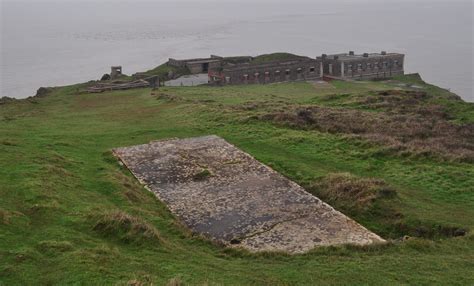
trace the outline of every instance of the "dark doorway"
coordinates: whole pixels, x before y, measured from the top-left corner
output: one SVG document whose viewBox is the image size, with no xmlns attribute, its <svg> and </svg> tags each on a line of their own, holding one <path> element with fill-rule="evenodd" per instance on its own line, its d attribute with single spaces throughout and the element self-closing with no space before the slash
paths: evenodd
<svg viewBox="0 0 474 286">
<path fill-rule="evenodd" d="M 202 71 L 204 72 L 208 72 L 209 67 L 209 63 L 203 63 L 202 66 Z"/>
</svg>

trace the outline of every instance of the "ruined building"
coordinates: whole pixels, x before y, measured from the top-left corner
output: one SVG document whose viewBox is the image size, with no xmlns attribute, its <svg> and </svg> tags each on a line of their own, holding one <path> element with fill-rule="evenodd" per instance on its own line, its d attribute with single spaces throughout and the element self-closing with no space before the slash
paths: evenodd
<svg viewBox="0 0 474 286">
<path fill-rule="evenodd" d="M 397 53 L 387 53 L 383 51 L 380 53 L 365 53 L 357 56 L 352 50 L 348 53 L 328 55 L 324 54 L 316 59 L 323 63 L 323 71 L 325 76 L 337 79 L 371 79 L 386 78 L 404 74 L 404 55 Z"/>
<path fill-rule="evenodd" d="M 278 61 L 274 61 L 255 64 L 251 62 L 242 64 L 230 65 L 225 65 L 219 69 L 209 71 L 209 84 L 249 84 L 253 83 L 257 84 L 262 83 L 267 83 L 291 81 L 316 80 L 322 78 L 322 66 L 320 61 L 308 58 L 300 59 Z"/>
<path fill-rule="evenodd" d="M 206 73 L 211 69 L 214 69 L 221 66 L 223 58 L 212 54 L 209 58 L 198 58 L 192 59 L 178 60 L 171 58 L 168 61 L 168 65 L 176 67 L 184 67 L 188 69 L 191 74 Z"/>
<path fill-rule="evenodd" d="M 110 77 L 111 79 L 115 79 L 122 75 L 122 67 L 120 66 L 112 66 L 111 68 L 111 72 Z"/>
<path fill-rule="evenodd" d="M 212 55 L 208 58 L 202 58 L 182 60 L 169 59 L 168 65 L 176 67 L 187 68 L 191 74 L 208 73 L 209 84 L 216 85 L 239 84 L 261 84 L 279 82 L 330 79 L 339 79 L 343 80 L 352 79 L 371 79 L 388 78 L 397 75 L 404 74 L 404 54 L 383 52 L 379 53 L 366 53 L 358 55 L 351 51 L 347 53 L 328 55 L 324 54 L 316 59 L 312 58 L 287 54 L 287 56 L 279 59 L 262 61 L 252 57 L 223 57 Z"/>
</svg>

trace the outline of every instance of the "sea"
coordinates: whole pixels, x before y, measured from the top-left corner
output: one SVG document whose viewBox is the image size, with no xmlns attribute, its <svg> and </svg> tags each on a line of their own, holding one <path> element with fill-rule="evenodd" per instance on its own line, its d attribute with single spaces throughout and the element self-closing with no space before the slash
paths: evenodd
<svg viewBox="0 0 474 286">
<path fill-rule="evenodd" d="M 412 0 L 332 0 L 276 0 L 222 0 L 218 1 L 200 0 L 125 1 L 89 0 L 82 1 L 0 0 L 1 18 L 1 29 L 0 96 L 23 98 L 34 95 L 40 86 L 58 86 L 98 79 L 114 65 L 122 65 L 124 73 L 131 74 L 158 66 L 169 58 L 207 57 L 212 54 L 224 56 L 253 55 L 275 52 L 287 52 L 314 57 L 325 54 L 347 52 L 351 49 L 357 53 L 386 51 L 406 54 L 405 69 L 407 73 L 420 73 L 424 80 L 450 90 L 467 101 L 474 102 L 473 87 L 473 4 L 471 0 Z"/>
</svg>

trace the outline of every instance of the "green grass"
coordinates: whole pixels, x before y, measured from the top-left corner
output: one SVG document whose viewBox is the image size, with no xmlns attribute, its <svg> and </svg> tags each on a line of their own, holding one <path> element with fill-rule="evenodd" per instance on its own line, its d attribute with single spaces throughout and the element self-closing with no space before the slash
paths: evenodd
<svg viewBox="0 0 474 286">
<path fill-rule="evenodd" d="M 464 227 L 472 232 L 474 228 L 474 164 L 445 161 L 429 157 L 403 157 L 380 152 L 381 147 L 335 134 L 292 129 L 253 119 L 256 115 L 293 105 L 317 104 L 348 108 L 359 108 L 353 100 L 374 91 L 395 88 L 395 82 L 332 82 L 330 88 L 319 88 L 307 83 L 218 87 L 166 87 L 157 92 L 170 95 L 180 100 L 159 99 L 148 89 L 141 89 L 93 94 L 77 94 L 78 86 L 58 88 L 48 97 L 13 102 L 0 106 L 0 285 L 75 284 L 126 284 L 130 281 L 140 281 L 146 284 L 162 285 L 173 279 L 191 285 L 303 285 L 326 284 L 472 284 L 474 280 L 474 236 L 419 238 L 372 247 L 355 247 L 351 246 L 320 248 L 304 255 L 256 254 L 226 249 L 191 234 L 174 218 L 163 204 L 137 182 L 126 169 L 120 166 L 109 151 L 115 147 L 146 143 L 152 140 L 174 137 L 180 138 L 212 134 L 219 135 L 286 176 L 305 186 L 332 173 L 349 173 L 356 177 L 381 179 L 397 192 L 397 198 L 389 202 L 391 208 L 403 214 L 403 222 L 408 225 L 434 225 Z M 431 100 L 446 106 L 457 123 L 473 122 L 473 104 L 450 100 L 449 92 L 417 81 L 434 96 Z M 387 238 L 395 238 L 403 233 L 392 233 L 383 227 L 379 219 L 369 214 L 356 217 L 359 222 Z M 397 83 L 417 80 L 409 77 L 398 78 Z"/>
<path fill-rule="evenodd" d="M 142 73 L 143 74 L 150 76 L 158 76 L 158 77 L 161 81 L 165 81 L 170 79 L 172 79 L 168 77 L 170 72 L 177 76 L 187 75 L 191 73 L 190 72 L 187 68 L 181 68 L 167 65 L 167 63 L 163 64 Z"/>
<path fill-rule="evenodd" d="M 265 54 L 254 57 L 253 61 L 251 62 L 255 64 L 259 64 L 267 62 L 276 61 L 299 59 L 307 59 L 307 57 L 299 56 L 294 54 L 283 52 L 279 52 L 277 53 Z"/>
</svg>

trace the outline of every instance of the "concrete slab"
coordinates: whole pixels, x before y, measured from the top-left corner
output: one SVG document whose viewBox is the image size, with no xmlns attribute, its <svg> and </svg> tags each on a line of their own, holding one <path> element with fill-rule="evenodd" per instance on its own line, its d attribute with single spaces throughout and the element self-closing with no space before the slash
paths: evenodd
<svg viewBox="0 0 474 286">
<path fill-rule="evenodd" d="M 291 253 L 300 253 L 322 245 L 356 244 L 361 245 L 384 242 L 384 240 L 306 191 L 301 187 L 216 135 L 203 137 L 157 141 L 146 144 L 115 149 L 114 153 L 131 171 L 137 179 L 148 187 L 161 200 L 168 205 L 169 209 L 194 232 L 202 234 L 211 239 L 233 247 L 242 247 L 252 251 L 285 251 Z"/>
</svg>

